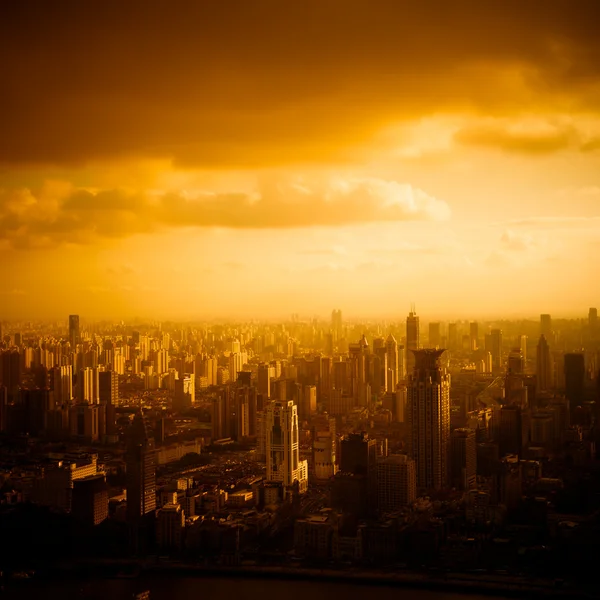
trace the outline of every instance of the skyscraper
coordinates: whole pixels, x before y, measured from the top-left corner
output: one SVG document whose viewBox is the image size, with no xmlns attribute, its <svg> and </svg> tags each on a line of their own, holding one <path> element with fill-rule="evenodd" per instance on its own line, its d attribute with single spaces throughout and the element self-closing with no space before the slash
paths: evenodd
<svg viewBox="0 0 600 600">
<path fill-rule="evenodd" d="M 386 376 L 386 390 L 389 392 L 393 392 L 396 388 L 398 381 L 398 345 L 394 337 L 391 333 L 386 340 L 387 369 Z"/>
<path fill-rule="evenodd" d="M 412 309 L 407 318 L 407 333 L 406 337 L 407 343 L 406 369 L 408 374 L 412 374 L 415 364 L 415 356 L 413 351 L 419 349 L 419 318 L 416 313 L 413 305 Z"/>
<path fill-rule="evenodd" d="M 550 314 L 540 314 L 540 335 L 543 335 L 549 342 L 552 338 L 552 320 Z"/>
<path fill-rule="evenodd" d="M 73 350 L 80 341 L 80 330 L 79 315 L 69 315 L 69 341 Z"/>
<path fill-rule="evenodd" d="M 306 460 L 300 462 L 299 453 L 299 439 L 297 406 L 291 401 L 286 402 L 271 402 L 265 410 L 266 456 L 266 481 L 277 481 L 282 483 L 287 489 L 297 482 L 300 493 L 306 492 L 308 482 L 308 465 Z"/>
<path fill-rule="evenodd" d="M 575 415 L 577 407 L 582 405 L 584 400 L 585 363 L 583 354 L 576 353 L 564 354 L 565 393 L 565 396 L 569 402 L 569 406 L 571 415 L 571 422 L 576 423 Z"/>
<path fill-rule="evenodd" d="M 494 371 L 500 370 L 502 368 L 503 350 L 502 352 L 503 344 L 502 330 L 498 329 L 492 329 L 490 333 L 490 343 L 491 345 L 490 352 L 492 356 L 492 366 Z"/>
<path fill-rule="evenodd" d="M 417 487 L 421 489 L 440 489 L 446 486 L 448 478 L 448 458 L 450 438 L 450 377 L 440 363 L 440 358 L 444 350 L 422 349 L 411 352 L 415 358 L 415 368 L 409 376 L 408 387 L 407 416 L 410 454 L 416 462 L 417 478 Z"/>
<path fill-rule="evenodd" d="M 146 420 L 141 413 L 136 414 L 126 434 L 126 469 L 127 519 L 131 534 L 130 539 L 133 551 L 138 552 L 144 549 L 147 535 L 151 525 L 148 521 L 152 520 L 156 506 L 156 458 L 154 441 L 147 426 Z"/>
<path fill-rule="evenodd" d="M 536 366 L 537 382 L 537 391 L 540 392 L 548 391 L 552 386 L 553 379 L 552 374 L 552 360 L 549 346 L 544 335 L 541 335 L 537 346 Z"/>
</svg>

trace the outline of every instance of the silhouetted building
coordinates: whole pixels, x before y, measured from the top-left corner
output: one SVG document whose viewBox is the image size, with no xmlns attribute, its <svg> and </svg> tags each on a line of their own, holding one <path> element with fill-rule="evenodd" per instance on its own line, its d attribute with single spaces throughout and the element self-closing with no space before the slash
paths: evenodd
<svg viewBox="0 0 600 600">
<path fill-rule="evenodd" d="M 552 387 L 553 378 L 552 371 L 552 360 L 549 346 L 545 335 L 541 335 L 537 347 L 536 365 L 537 385 L 537 392 L 544 392 L 550 390 Z"/>
<path fill-rule="evenodd" d="M 126 464 L 127 520 L 130 530 L 131 550 L 136 553 L 145 551 L 148 541 L 147 537 L 156 506 L 156 458 L 154 440 L 150 434 L 146 421 L 142 414 L 137 413 L 126 434 Z"/>
<path fill-rule="evenodd" d="M 415 461 L 406 455 L 395 454 L 382 459 L 377 464 L 377 503 L 379 511 L 386 512 L 398 510 L 405 506 L 412 504 L 417 499 L 416 474 Z"/>
<path fill-rule="evenodd" d="M 109 502 L 108 489 L 104 473 L 99 474 L 91 475 L 73 481 L 72 502 L 72 513 L 74 518 L 78 524 L 89 527 L 98 525 L 108 518 L 108 506 Z"/>
<path fill-rule="evenodd" d="M 459 428 L 452 431 L 451 438 L 451 454 L 450 459 L 451 481 L 451 485 L 459 490 L 467 490 L 476 488 L 477 464 L 477 453 L 476 434 L 474 430 L 466 428 Z"/>
<path fill-rule="evenodd" d="M 445 488 L 448 480 L 448 467 L 450 436 L 450 377 L 440 363 L 440 358 L 444 350 L 423 349 L 414 351 L 415 365 L 413 372 L 409 375 L 408 386 L 407 415 L 410 455 L 416 461 L 417 477 L 417 488 L 422 489 L 440 489 Z"/>
<path fill-rule="evenodd" d="M 584 401 L 585 363 L 583 354 L 576 353 L 564 354 L 565 395 L 569 403 L 571 415 L 571 422 L 575 424 L 577 423 L 576 417 L 577 407 L 582 405 Z"/>
<path fill-rule="evenodd" d="M 69 341 L 73 350 L 79 342 L 80 344 L 80 324 L 79 315 L 69 315 Z"/>
</svg>

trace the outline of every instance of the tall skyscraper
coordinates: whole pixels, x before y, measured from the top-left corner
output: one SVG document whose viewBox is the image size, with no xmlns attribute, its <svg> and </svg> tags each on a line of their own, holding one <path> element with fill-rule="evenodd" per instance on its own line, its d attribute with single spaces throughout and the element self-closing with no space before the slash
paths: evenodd
<svg viewBox="0 0 600 600">
<path fill-rule="evenodd" d="M 266 456 L 266 480 L 280 482 L 287 488 L 292 487 L 297 481 L 299 493 L 304 493 L 308 485 L 308 464 L 306 460 L 300 462 L 298 421 L 297 406 L 291 401 L 284 402 L 273 402 L 268 405 L 265 410 Z"/>
<path fill-rule="evenodd" d="M 412 351 L 415 358 L 415 367 L 408 380 L 407 423 L 408 421 L 410 455 L 416 461 L 417 485 L 419 489 L 440 489 L 446 486 L 448 479 L 448 467 L 450 435 L 450 377 L 440 363 L 440 358 L 444 350 L 423 349 Z"/>
<path fill-rule="evenodd" d="M 550 314 L 540 314 L 540 335 L 543 335 L 546 339 L 549 343 L 552 339 L 552 320 Z"/>
<path fill-rule="evenodd" d="M 574 353 L 564 354 L 565 395 L 568 401 L 571 415 L 571 423 L 576 423 L 575 415 L 577 407 L 582 405 L 584 400 L 585 363 L 584 354 Z"/>
<path fill-rule="evenodd" d="M 131 534 L 130 539 L 133 552 L 139 552 L 145 548 L 146 536 L 151 525 L 148 521 L 152 520 L 156 506 L 156 458 L 154 440 L 147 425 L 146 420 L 141 413 L 136 414 L 126 434 L 126 470 L 127 520 Z"/>
<path fill-rule="evenodd" d="M 332 311 L 331 324 L 331 328 L 333 336 L 334 342 L 339 342 L 343 337 L 343 328 L 342 313 L 341 309 L 334 310 Z"/>
<path fill-rule="evenodd" d="M 503 343 L 502 330 L 498 329 L 492 329 L 490 333 L 490 343 L 491 345 L 490 352 L 492 356 L 492 366 L 494 371 L 500 370 L 502 368 L 503 350 Z"/>
<path fill-rule="evenodd" d="M 80 343 L 80 328 L 79 315 L 69 315 L 69 341 L 73 350 L 77 344 Z"/>
<path fill-rule="evenodd" d="M 389 392 L 393 392 L 396 388 L 398 381 L 398 345 L 394 337 L 391 333 L 386 340 L 387 369 L 386 376 L 386 390 Z"/>
<path fill-rule="evenodd" d="M 537 347 L 536 365 L 537 385 L 537 392 L 543 392 L 551 389 L 553 380 L 552 371 L 552 360 L 549 346 L 544 335 L 541 335 Z"/>
<path fill-rule="evenodd" d="M 413 306 L 407 318 L 407 333 L 406 337 L 407 343 L 406 369 L 408 374 L 412 374 L 415 364 L 415 356 L 413 352 L 414 350 L 418 350 L 420 346 L 419 327 L 419 318 L 416 314 L 414 306 Z"/>
</svg>

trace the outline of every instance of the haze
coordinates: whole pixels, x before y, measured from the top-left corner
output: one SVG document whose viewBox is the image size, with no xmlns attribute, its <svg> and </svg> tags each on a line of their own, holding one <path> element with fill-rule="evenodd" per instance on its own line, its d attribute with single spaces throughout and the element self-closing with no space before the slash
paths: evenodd
<svg viewBox="0 0 600 600">
<path fill-rule="evenodd" d="M 3 318 L 52 318 L 73 312 L 92 317 L 268 317 L 297 313 L 325 315 L 342 305 L 347 316 L 403 316 L 413 301 L 421 313 L 447 317 L 549 312 L 556 316 L 584 314 L 600 295 L 597 263 L 600 250 L 600 52 L 595 1 L 448 1 L 432 2 L 307 0 L 296 2 L 222 1 L 145 4 L 136 2 L 4 2 L 0 8 L 0 300 Z"/>
</svg>

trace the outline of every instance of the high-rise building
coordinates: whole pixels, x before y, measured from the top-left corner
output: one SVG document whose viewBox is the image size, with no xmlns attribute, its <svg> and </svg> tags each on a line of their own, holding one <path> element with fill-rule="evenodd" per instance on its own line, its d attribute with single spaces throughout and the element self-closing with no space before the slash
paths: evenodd
<svg viewBox="0 0 600 600">
<path fill-rule="evenodd" d="M 377 502 L 379 511 L 389 512 L 398 510 L 415 502 L 417 495 L 415 461 L 406 455 L 396 454 L 384 458 L 377 463 Z"/>
<path fill-rule="evenodd" d="M 498 371 L 502 368 L 503 360 L 503 341 L 502 330 L 498 329 L 492 329 L 490 333 L 490 352 L 492 356 L 492 363 L 493 371 Z"/>
<path fill-rule="evenodd" d="M 588 320 L 590 339 L 592 341 L 597 341 L 599 337 L 598 324 L 598 312 L 596 308 L 590 308 L 588 315 Z"/>
<path fill-rule="evenodd" d="M 448 326 L 448 346 L 449 350 L 454 351 L 458 350 L 458 328 L 457 323 L 450 323 Z"/>
<path fill-rule="evenodd" d="M 334 342 L 339 342 L 343 337 L 343 328 L 342 313 L 341 309 L 335 309 L 332 311 L 331 324 L 331 328 L 334 340 Z"/>
<path fill-rule="evenodd" d="M 441 341 L 441 324 L 438 322 L 430 322 L 429 325 L 429 346 L 432 348 L 439 348 Z"/>
<path fill-rule="evenodd" d="M 21 385 L 22 367 L 21 355 L 17 349 L 4 351 L 0 355 L 0 384 L 4 385 L 8 391 L 9 397 L 14 395 L 18 390 L 20 383 Z"/>
<path fill-rule="evenodd" d="M 302 419 L 307 419 L 311 416 L 315 414 L 317 410 L 317 390 L 316 386 L 312 385 L 308 385 L 304 387 L 304 388 L 300 405 L 300 415 Z"/>
<path fill-rule="evenodd" d="M 414 307 L 413 307 L 407 318 L 407 330 L 406 339 L 407 341 L 406 346 L 407 350 L 406 363 L 406 368 L 408 375 L 412 374 L 415 364 L 415 356 L 413 351 L 418 350 L 420 346 L 419 322 L 419 318 L 416 314 Z"/>
<path fill-rule="evenodd" d="M 73 374 L 71 365 L 63 365 L 54 368 L 51 373 L 52 388 L 54 393 L 55 403 L 60 406 L 63 405 L 69 405 L 73 398 Z"/>
<path fill-rule="evenodd" d="M 476 488 L 477 462 L 477 452 L 476 433 L 474 430 L 466 428 L 459 428 L 452 431 L 451 438 L 450 467 L 451 485 L 459 490 L 468 490 Z"/>
<path fill-rule="evenodd" d="M 412 351 L 415 358 L 415 367 L 408 380 L 407 419 L 408 423 L 410 456 L 416 461 L 417 477 L 417 485 L 419 489 L 440 489 L 446 486 L 448 479 L 448 467 L 450 436 L 450 377 L 439 361 L 444 350 L 423 349 Z"/>
<path fill-rule="evenodd" d="M 195 377 L 191 374 L 183 374 L 183 372 L 179 378 L 175 380 L 175 394 L 173 402 L 173 406 L 174 410 L 179 411 L 189 410 L 195 403 Z"/>
<path fill-rule="evenodd" d="M 550 390 L 552 387 L 553 380 L 552 369 L 552 359 L 549 346 L 545 336 L 541 334 L 537 347 L 536 365 L 537 385 L 537 392 L 544 392 Z"/>
<path fill-rule="evenodd" d="M 471 322 L 469 331 L 470 331 L 469 339 L 470 341 L 470 351 L 476 351 L 479 346 L 479 328 L 477 322 Z"/>
<path fill-rule="evenodd" d="M 70 407 L 69 414 L 70 431 L 72 436 L 89 443 L 93 443 L 99 439 L 100 431 L 100 419 L 99 406 L 94 404 L 80 403 Z"/>
<path fill-rule="evenodd" d="M 550 314 L 540 314 L 540 335 L 543 335 L 546 339 L 548 341 L 552 340 L 552 320 Z"/>
<path fill-rule="evenodd" d="M 99 403 L 115 406 L 118 404 L 119 392 L 119 381 L 118 374 L 113 371 L 104 371 L 98 373 L 99 383 Z"/>
<path fill-rule="evenodd" d="M 127 521 L 136 530 L 140 527 L 145 519 L 153 516 L 156 506 L 156 457 L 154 441 L 143 415 L 139 412 L 134 418 L 126 434 L 126 481 L 127 503 Z M 136 543 L 138 539 L 136 535 Z"/>
<path fill-rule="evenodd" d="M 571 422 L 575 424 L 576 420 L 575 416 L 577 407 L 582 405 L 584 401 L 585 362 L 583 354 L 577 353 L 564 354 L 565 395 L 569 403 L 571 418 Z"/>
<path fill-rule="evenodd" d="M 156 541 L 159 548 L 164 551 L 177 551 L 181 550 L 183 542 L 183 534 L 185 527 L 185 514 L 180 505 L 172 503 L 167 503 L 157 512 L 156 533 Z"/>
<path fill-rule="evenodd" d="M 306 460 L 300 462 L 299 449 L 299 438 L 297 406 L 291 401 L 284 402 L 271 402 L 265 409 L 265 421 L 264 425 L 266 436 L 266 481 L 279 481 L 288 489 L 297 483 L 299 492 L 304 494 L 308 485 L 308 464 Z"/>
<path fill-rule="evenodd" d="M 79 403 L 97 404 L 99 401 L 99 372 L 98 368 L 87 367 L 79 371 L 77 379 L 77 399 Z"/>
<path fill-rule="evenodd" d="M 80 326 L 79 315 L 69 315 L 69 341 L 73 350 L 79 342 L 80 344 Z"/>
<path fill-rule="evenodd" d="M 104 473 L 99 473 L 89 476 L 73 480 L 72 503 L 72 512 L 74 519 L 79 526 L 88 527 L 92 527 L 100 524 L 108 518 L 109 499 L 108 494 L 108 488 Z"/>
<path fill-rule="evenodd" d="M 391 393 L 395 390 L 399 380 L 399 370 L 398 349 L 398 345 L 396 340 L 391 333 L 387 338 L 385 347 L 386 349 L 387 362 L 386 383 L 386 390 Z"/>
</svg>

